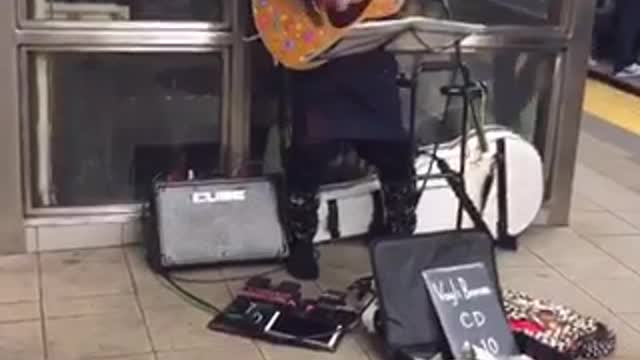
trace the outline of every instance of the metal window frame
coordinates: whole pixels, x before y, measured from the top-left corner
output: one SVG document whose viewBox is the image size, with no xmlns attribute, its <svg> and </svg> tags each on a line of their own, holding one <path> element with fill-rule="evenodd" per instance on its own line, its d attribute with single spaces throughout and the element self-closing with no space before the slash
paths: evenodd
<svg viewBox="0 0 640 360">
<path fill-rule="evenodd" d="M 16 41 L 19 46 L 79 47 L 130 47 L 136 51 L 140 51 L 150 47 L 172 47 L 177 48 L 182 47 L 186 48 L 209 47 L 231 47 L 234 35 L 224 32 L 192 31 L 143 31 L 139 30 L 131 31 L 117 31 L 105 29 L 99 30 L 67 30 L 21 29 L 16 32 Z"/>
<path fill-rule="evenodd" d="M 219 162 L 225 167 L 224 149 L 229 147 L 230 108 L 231 78 L 230 80 L 231 60 L 229 47 L 211 46 L 176 47 L 158 46 L 56 46 L 31 45 L 21 47 L 19 51 L 19 74 L 20 94 L 19 99 L 21 126 L 24 211 L 26 216 L 61 216 L 108 214 L 124 214 L 137 213 L 141 211 L 141 204 L 119 204 L 101 205 L 86 207 L 33 207 L 34 196 L 32 182 L 36 176 L 33 172 L 32 160 L 35 150 L 30 131 L 34 118 L 30 104 L 35 89 L 31 89 L 29 78 L 29 57 L 34 54 L 77 53 L 111 53 L 115 52 L 131 54 L 154 53 L 180 53 L 184 54 L 197 53 L 203 53 L 220 54 L 223 65 L 221 103 L 221 135 L 220 142 L 221 150 Z"/>
<path fill-rule="evenodd" d="M 29 90 L 28 67 L 28 58 L 32 52 L 78 52 L 171 53 L 199 53 L 208 52 L 222 54 L 223 67 L 222 82 L 221 162 L 224 169 L 232 168 L 229 154 L 243 152 L 237 148 L 238 139 L 244 132 L 238 117 L 242 110 L 237 108 L 246 104 L 237 100 L 246 97 L 237 93 L 242 89 L 238 84 L 243 81 L 244 75 L 237 64 L 242 61 L 244 43 L 241 26 L 243 22 L 239 15 L 242 1 L 224 0 L 224 21 L 217 23 L 186 22 L 141 21 L 88 22 L 84 21 L 34 20 L 28 19 L 26 0 L 15 0 L 16 10 L 15 43 L 18 48 L 19 98 L 19 111 L 21 135 L 22 193 L 24 213 L 26 217 L 59 217 L 121 214 L 127 218 L 140 213 L 142 204 L 114 204 L 102 206 L 78 207 L 33 207 L 32 180 L 34 175 L 31 163 L 33 151 L 29 130 L 30 122 L 33 118 L 29 104 L 33 88 Z"/>
<path fill-rule="evenodd" d="M 231 96 L 230 115 L 233 120 L 229 129 L 229 146 L 226 153 L 227 165 L 226 171 L 228 175 L 234 175 L 235 171 L 244 165 L 249 153 L 250 131 L 251 86 L 249 72 L 249 46 L 246 40 L 246 32 L 249 27 L 250 5 L 250 0 L 231 0 L 233 4 L 233 11 L 231 15 L 232 29 L 231 47 L 233 62 L 231 72 L 231 85 L 230 92 Z"/>
<path fill-rule="evenodd" d="M 222 21 L 205 22 L 199 21 L 159 21 L 154 20 L 146 21 L 92 21 L 76 20 L 72 21 L 41 19 L 31 19 L 28 12 L 29 2 L 35 0 L 12 0 L 17 2 L 17 21 L 19 28 L 37 29 L 80 30 L 97 30 L 104 29 L 126 31 L 135 30 L 167 30 L 178 31 L 182 30 L 203 31 L 228 31 L 232 29 L 232 14 L 234 7 L 232 3 L 227 0 L 213 0 L 223 2 Z"/>
<path fill-rule="evenodd" d="M 545 116 L 548 120 L 546 131 L 546 143 L 541 151 L 545 162 L 546 185 L 547 196 L 545 200 L 546 210 L 543 214 L 543 220 L 547 225 L 564 226 L 569 224 L 578 147 L 580 127 L 582 121 L 583 105 L 587 75 L 587 60 L 591 50 L 592 32 L 595 16 L 596 0 L 565 0 L 562 5 L 558 7 L 556 16 L 562 19 L 563 28 L 569 40 L 568 50 L 559 54 L 553 67 L 554 71 L 553 83 L 550 94 L 550 105 Z"/>
<path fill-rule="evenodd" d="M 14 1 L 1 1 L 0 6 L 0 55 L 0 77 L 4 81 L 0 84 L 3 95 L 0 99 L 0 185 L 0 201 L 2 205 L 0 209 L 0 254 L 24 252 L 26 247 L 22 196 L 21 195 L 21 171 L 19 135 L 17 76 L 17 63 L 15 33 L 16 25 L 16 11 Z"/>
<path fill-rule="evenodd" d="M 226 136 L 228 140 L 225 156 L 228 171 L 241 164 L 248 154 L 249 134 L 249 96 L 248 55 L 243 33 L 247 28 L 245 15 L 249 15 L 249 0 L 227 0 L 225 24 L 214 24 L 191 22 L 98 22 L 35 20 L 26 19 L 26 0 L 0 1 L 0 60 L 4 95 L 0 102 L 0 162 L 3 167 L 0 178 L 4 188 L 0 190 L 0 199 L 3 203 L 0 216 L 0 253 L 25 251 L 24 217 L 35 213 L 22 210 L 27 203 L 23 195 L 31 183 L 23 180 L 25 167 L 21 130 L 23 98 L 18 99 L 18 90 L 20 86 L 18 56 L 24 47 L 80 48 L 87 46 L 98 48 L 127 49 L 132 52 L 162 49 L 170 51 L 185 51 L 225 47 L 230 55 L 229 93 Z M 581 112 L 586 76 L 586 62 L 590 40 L 595 0 L 557 0 L 551 5 L 550 22 L 559 26 L 540 28 L 515 26 L 500 34 L 497 27 L 495 34 L 466 39 L 465 51 L 478 51 L 500 48 L 545 51 L 553 37 L 557 40 L 550 50 L 557 55 L 550 66 L 551 76 L 550 87 L 539 109 L 545 124 L 539 124 L 542 140 L 536 143 L 543 156 L 548 189 L 546 203 L 548 224 L 564 225 L 568 223 Z M 124 218 L 138 212 L 139 205 L 125 208 L 117 206 L 65 209 L 48 209 L 51 216 L 120 214 L 125 210 Z M 536 34 L 543 36 L 546 40 L 535 40 Z"/>
</svg>

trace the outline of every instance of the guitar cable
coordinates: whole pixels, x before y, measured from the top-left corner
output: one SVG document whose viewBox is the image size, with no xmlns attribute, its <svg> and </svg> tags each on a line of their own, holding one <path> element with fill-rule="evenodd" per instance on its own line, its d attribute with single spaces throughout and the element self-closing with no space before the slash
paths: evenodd
<svg viewBox="0 0 640 360">
<path fill-rule="evenodd" d="M 205 284 L 216 284 L 228 282 L 235 282 L 248 280 L 252 278 L 261 277 L 278 273 L 285 270 L 286 266 L 283 264 L 263 271 L 245 275 L 233 276 L 210 279 L 202 279 L 169 275 L 171 279 L 175 281 L 184 283 Z M 321 256 L 320 252 L 316 248 L 314 253 L 317 261 Z"/>
<path fill-rule="evenodd" d="M 280 265 L 269 269 L 259 272 L 252 274 L 236 276 L 225 277 L 210 279 L 202 279 L 182 277 L 173 275 L 171 277 L 173 280 L 184 283 L 205 284 L 216 284 L 228 282 L 235 282 L 247 280 L 257 277 L 262 277 L 274 274 L 282 271 L 285 269 L 284 265 Z"/>
<path fill-rule="evenodd" d="M 196 308 L 197 308 L 203 311 L 214 315 L 223 314 L 224 312 L 219 308 L 207 301 L 195 295 L 181 286 L 167 273 L 163 273 L 157 275 L 161 284 L 166 288 L 171 291 L 178 296 L 184 301 Z"/>
</svg>

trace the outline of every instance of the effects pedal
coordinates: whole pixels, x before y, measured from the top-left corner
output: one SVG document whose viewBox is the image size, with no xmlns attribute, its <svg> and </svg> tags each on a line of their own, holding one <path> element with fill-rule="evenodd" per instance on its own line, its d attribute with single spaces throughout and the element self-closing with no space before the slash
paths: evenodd
<svg viewBox="0 0 640 360">
<path fill-rule="evenodd" d="M 347 327 L 354 323 L 358 318 L 358 313 L 354 308 L 348 305 L 346 299 L 348 294 L 330 290 L 320 295 L 317 299 L 305 300 L 302 307 L 300 309 L 305 317 L 318 321 L 336 324 Z"/>
<path fill-rule="evenodd" d="M 302 297 L 300 284 L 288 281 L 284 281 L 274 287 L 270 279 L 262 277 L 249 279 L 238 295 L 256 301 L 260 301 L 276 305 L 296 307 L 300 304 Z"/>
</svg>

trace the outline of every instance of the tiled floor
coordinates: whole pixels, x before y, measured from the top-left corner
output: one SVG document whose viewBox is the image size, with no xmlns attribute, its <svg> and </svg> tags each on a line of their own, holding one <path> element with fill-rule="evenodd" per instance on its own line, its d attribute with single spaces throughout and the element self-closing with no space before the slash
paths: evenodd
<svg viewBox="0 0 640 360">
<path fill-rule="evenodd" d="M 276 346 L 211 332 L 205 329 L 210 315 L 186 303 L 158 281 L 145 265 L 139 247 L 129 247 L 0 257 L 0 358 L 11 360 L 92 360 L 101 359 L 124 360 L 194 360 L 227 359 L 265 360 L 332 359 L 381 359 L 378 345 L 374 339 L 360 333 L 350 335 L 334 355 Z M 572 226 L 568 228 L 533 227 L 521 239 L 523 247 L 518 253 L 499 253 L 499 269 L 504 286 L 522 290 L 572 306 L 587 314 L 593 315 L 613 326 L 619 334 L 620 344 L 615 359 L 640 359 L 640 243 L 640 193 L 618 183 L 582 162 L 578 167 Z M 358 243 L 340 243 L 321 248 L 322 275 L 319 281 L 305 284 L 305 291 L 310 295 L 324 287 L 342 288 L 358 276 L 369 272 L 366 250 Z M 186 287 L 216 305 L 224 306 L 240 283 L 235 282 L 214 285 L 196 284 Z M 225 268 L 189 274 L 193 277 L 216 278 L 255 273 L 263 268 Z M 621 152 L 611 151 L 612 156 L 623 156 Z M 640 173 L 628 173 L 639 179 Z"/>
</svg>

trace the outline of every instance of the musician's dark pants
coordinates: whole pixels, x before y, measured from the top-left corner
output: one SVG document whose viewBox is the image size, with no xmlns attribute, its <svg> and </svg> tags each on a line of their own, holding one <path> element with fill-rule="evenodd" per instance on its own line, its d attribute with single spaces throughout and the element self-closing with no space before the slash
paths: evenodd
<svg viewBox="0 0 640 360">
<path fill-rule="evenodd" d="M 312 242 L 318 227 L 318 187 L 324 179 L 330 163 L 342 148 L 340 141 L 349 141 L 363 159 L 377 168 L 382 184 L 383 211 L 378 211 L 372 228 L 373 232 L 398 233 L 411 233 L 415 227 L 415 205 L 416 199 L 415 182 L 412 177 L 413 169 L 412 153 L 409 138 L 403 126 L 401 104 L 397 86 L 398 64 L 392 54 L 379 50 L 340 58 L 332 61 L 319 68 L 309 71 L 291 73 L 293 145 L 288 155 L 287 173 L 289 191 L 287 205 L 287 225 L 292 241 L 292 250 L 287 263 L 289 272 L 297 278 L 313 279 L 319 275 Z"/>
<path fill-rule="evenodd" d="M 616 23 L 614 51 L 615 58 L 614 61 L 614 72 L 619 72 L 636 61 L 637 57 L 638 41 L 640 34 L 640 21 L 638 21 L 638 15 L 640 15 L 640 1 L 636 0 L 617 0 L 616 5 Z"/>
<path fill-rule="evenodd" d="M 319 222 L 317 211 L 319 206 L 318 189 L 331 161 L 341 148 L 339 141 L 294 146 L 290 154 L 287 170 L 288 193 L 287 212 L 288 229 L 293 240 L 292 252 L 288 260 L 288 270 L 293 276 L 303 279 L 313 279 L 318 277 L 318 269 L 314 254 L 312 241 L 317 231 Z M 417 223 L 415 212 L 418 198 L 414 178 L 414 169 L 412 151 L 409 141 L 375 140 L 360 140 L 351 142 L 360 156 L 370 164 L 376 167 L 382 186 L 381 196 L 384 209 L 378 209 L 371 224 L 371 235 L 401 234 L 406 235 L 413 233 Z"/>
<path fill-rule="evenodd" d="M 340 141 L 294 146 L 291 150 L 287 170 L 287 181 L 291 192 L 308 192 L 313 193 L 317 192 L 320 183 L 324 178 L 331 160 L 335 159 L 342 147 Z M 411 148 L 409 141 L 359 140 L 350 142 L 354 147 L 359 156 L 369 164 L 376 168 L 382 183 L 402 182 L 413 177 L 413 164 Z"/>
</svg>

